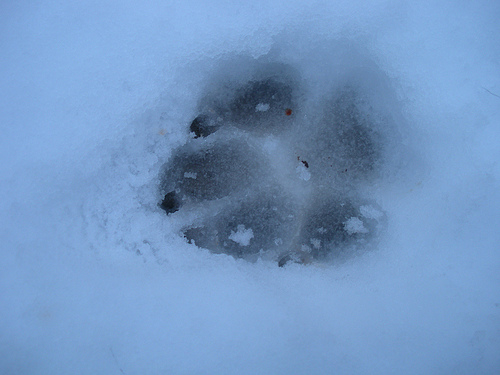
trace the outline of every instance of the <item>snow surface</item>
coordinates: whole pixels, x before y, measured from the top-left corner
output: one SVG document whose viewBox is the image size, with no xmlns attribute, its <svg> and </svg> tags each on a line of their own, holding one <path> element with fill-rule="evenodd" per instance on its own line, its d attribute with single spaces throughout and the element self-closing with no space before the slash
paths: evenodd
<svg viewBox="0 0 500 375">
<path fill-rule="evenodd" d="M 0 88 L 0 156 L 0 229 L 3 251 L 0 260 L 0 374 L 174 374 L 181 373 L 366 374 L 497 374 L 500 370 L 500 231 L 500 146 L 500 4 L 496 1 L 399 1 L 289 1 L 256 1 L 242 5 L 227 1 L 194 2 L 105 2 L 3 2 L 0 6 Z M 224 61 L 239 58 L 246 62 L 266 55 L 300 70 L 306 107 L 316 109 L 346 77 L 376 92 L 374 106 L 393 118 L 397 132 L 386 140 L 392 151 L 382 177 L 368 189 L 387 216 L 388 226 L 374 250 L 339 263 L 279 266 L 264 259 L 253 263 L 210 253 L 186 242 L 178 233 L 183 223 L 169 218 L 158 208 L 158 174 L 175 149 L 186 143 L 199 100 Z M 244 75 L 247 64 L 242 64 L 239 71 L 222 71 L 223 75 Z M 280 141 L 264 141 L 269 149 Z"/>
</svg>

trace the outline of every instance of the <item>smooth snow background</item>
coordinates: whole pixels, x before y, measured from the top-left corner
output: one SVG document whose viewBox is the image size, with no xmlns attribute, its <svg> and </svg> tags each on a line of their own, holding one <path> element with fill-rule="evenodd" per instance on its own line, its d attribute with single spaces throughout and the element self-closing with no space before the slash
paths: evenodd
<svg viewBox="0 0 500 375">
<path fill-rule="evenodd" d="M 0 368 L 1 374 L 93 373 L 114 374 L 225 373 L 433 373 L 494 374 L 500 370 L 499 234 L 500 120 L 500 91 L 500 4 L 496 2 L 352 2 L 258 1 L 243 5 L 225 1 L 164 3 L 151 1 L 143 3 L 109 1 L 70 3 L 45 1 L 0 4 L 0 61 L 1 177 Z M 389 228 L 376 250 L 341 265 L 277 267 L 264 261 L 253 264 L 211 254 L 188 245 L 175 234 L 175 225 L 157 210 L 155 176 L 174 148 L 186 141 L 187 124 L 193 118 L 202 83 L 225 54 L 257 57 L 273 52 L 312 71 L 329 65 L 339 39 L 369 55 L 389 79 L 405 120 L 400 139 L 408 153 L 401 168 L 377 187 L 376 198 L 388 214 Z"/>
</svg>

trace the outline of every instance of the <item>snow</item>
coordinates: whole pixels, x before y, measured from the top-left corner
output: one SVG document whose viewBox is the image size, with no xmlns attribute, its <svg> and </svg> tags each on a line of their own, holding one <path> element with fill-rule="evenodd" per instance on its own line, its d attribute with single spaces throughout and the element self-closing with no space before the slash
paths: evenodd
<svg viewBox="0 0 500 375">
<path fill-rule="evenodd" d="M 242 246 L 247 246 L 249 245 L 251 240 L 254 236 L 253 232 L 251 228 L 246 229 L 244 225 L 238 225 L 237 228 L 237 232 L 231 231 L 229 238 L 230 239 Z"/>
<path fill-rule="evenodd" d="M 351 218 L 347 220 L 344 224 L 345 230 L 349 233 L 347 234 L 364 233 L 368 233 L 369 231 L 364 225 L 362 221 L 359 218 L 355 217 L 351 217 Z"/>
<path fill-rule="evenodd" d="M 360 212 L 363 217 L 374 219 L 378 219 L 382 218 L 383 215 L 384 214 L 375 208 L 369 205 L 363 205 L 361 206 L 360 207 Z"/>
<path fill-rule="evenodd" d="M 48 1 L 36 2 L 6 2 L 1 5 L 0 114 L 0 237 L 3 251 L 0 260 L 0 374 L 272 373 L 411 374 L 455 373 L 497 374 L 500 367 L 499 184 L 500 48 L 498 44 L 500 5 L 493 1 L 464 2 L 316 1 L 229 3 L 224 1 L 120 3 L 110 1 L 67 3 Z M 325 109 L 346 81 L 354 82 L 365 97 L 360 106 L 377 125 L 385 145 L 383 166 L 370 182 L 358 183 L 360 176 L 335 177 L 343 192 L 368 198 L 360 203 L 361 219 L 387 219 L 387 225 L 364 252 L 335 262 L 288 263 L 283 268 L 264 258 L 253 262 L 207 251 L 186 242 L 179 234 L 185 224 L 218 213 L 225 198 L 202 207 L 189 206 L 168 216 L 159 208 L 158 176 L 172 155 L 190 141 L 189 126 L 207 89 L 231 81 L 246 80 L 258 61 L 267 59 L 291 66 L 289 77 L 300 86 L 299 108 L 292 108 L 290 132 L 270 139 L 256 133 L 255 144 L 277 157 L 270 167 L 292 184 L 290 199 L 299 206 L 310 204 L 301 194 L 331 181 L 329 174 L 315 181 L 317 168 L 324 169 L 330 164 L 311 146 L 324 129 L 312 134 L 305 125 L 325 122 Z M 251 246 L 258 234 L 254 226 L 233 229 L 237 242 Z M 296 177 L 297 156 L 308 162 L 309 181 Z M 283 143 L 297 145 L 293 155 L 286 154 Z M 319 234 L 309 246 L 322 246 Z M 327 141 L 316 150 L 328 149 Z"/>
<path fill-rule="evenodd" d="M 269 110 L 270 106 L 269 104 L 265 103 L 258 103 L 255 109 L 256 112 L 265 112 Z"/>
<path fill-rule="evenodd" d="M 308 181 L 310 180 L 311 176 L 311 175 L 307 168 L 302 164 L 301 164 L 296 167 L 296 172 L 301 180 Z"/>
</svg>

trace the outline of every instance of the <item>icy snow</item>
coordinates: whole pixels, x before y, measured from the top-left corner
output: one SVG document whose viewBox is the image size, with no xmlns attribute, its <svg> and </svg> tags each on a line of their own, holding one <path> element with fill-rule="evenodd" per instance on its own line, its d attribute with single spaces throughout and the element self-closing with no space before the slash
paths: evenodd
<svg viewBox="0 0 500 375">
<path fill-rule="evenodd" d="M 296 167 L 296 172 L 301 180 L 308 181 L 310 180 L 311 176 L 311 175 L 307 168 L 302 164 L 301 164 Z"/>
<path fill-rule="evenodd" d="M 319 249 L 321 245 L 321 240 L 317 239 L 311 239 L 311 244 L 312 244 L 314 248 Z"/>
<path fill-rule="evenodd" d="M 265 112 L 269 110 L 270 106 L 269 104 L 265 103 L 258 103 L 255 110 L 257 112 Z"/>
<path fill-rule="evenodd" d="M 251 228 L 246 229 L 244 225 L 238 225 L 237 228 L 237 232 L 231 231 L 229 238 L 230 239 L 239 244 L 242 246 L 247 246 L 249 245 L 251 240 L 254 236 L 254 234 Z"/>
<path fill-rule="evenodd" d="M 384 214 L 375 208 L 369 205 L 363 205 L 361 206 L 360 207 L 360 212 L 364 218 L 365 217 L 371 219 L 380 219 L 383 215 Z"/>
<path fill-rule="evenodd" d="M 257 374 L 498 374 L 500 369 L 500 322 L 499 187 L 500 96 L 500 5 L 498 1 L 349 1 L 235 2 L 174 2 L 118 3 L 105 0 L 97 2 L 3 2 L 1 6 L 0 113 L 0 235 L 3 252 L 0 258 L 0 374 Z M 374 248 L 357 257 L 333 264 L 288 265 L 284 267 L 262 260 L 253 263 L 200 249 L 179 236 L 180 226 L 199 214 L 190 210 L 167 217 L 158 207 L 158 173 L 175 149 L 190 140 L 189 127 L 205 87 L 225 81 L 228 75 L 245 76 L 248 65 L 214 76 L 225 60 L 240 58 L 244 61 L 261 58 L 287 63 L 301 71 L 302 105 L 311 113 L 320 113 L 325 102 L 345 80 L 356 80 L 362 89 L 377 88 L 368 105 L 380 109 L 380 123 L 390 116 L 401 134 L 394 134 L 382 176 L 368 186 L 351 186 L 370 193 L 387 215 L 387 229 Z M 313 123 L 323 121 L 318 114 L 304 118 L 301 109 L 292 108 L 294 118 Z M 309 138 L 303 133 L 297 148 Z M 364 209 L 367 218 L 375 214 Z"/>
<path fill-rule="evenodd" d="M 355 217 L 351 217 L 351 218 L 347 220 L 344 224 L 344 226 L 347 232 L 351 235 L 357 233 L 368 233 L 369 231 L 364 225 L 362 221 L 359 218 Z"/>
</svg>

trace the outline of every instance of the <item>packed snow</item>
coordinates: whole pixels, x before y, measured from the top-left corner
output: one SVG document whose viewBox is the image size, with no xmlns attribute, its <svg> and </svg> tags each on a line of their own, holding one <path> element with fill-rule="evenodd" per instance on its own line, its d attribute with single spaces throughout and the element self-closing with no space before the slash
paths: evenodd
<svg viewBox="0 0 500 375">
<path fill-rule="evenodd" d="M 0 374 L 165 374 L 190 373 L 225 374 L 389 374 L 497 374 L 500 369 L 500 232 L 500 147 L 500 4 L 494 1 L 458 2 L 435 1 L 299 2 L 266 1 L 243 4 L 221 2 L 147 2 L 142 4 L 110 2 L 13 2 L 1 4 L 0 114 L 2 130 L 0 137 L 0 232 L 4 250 L 0 262 Z"/>
</svg>

